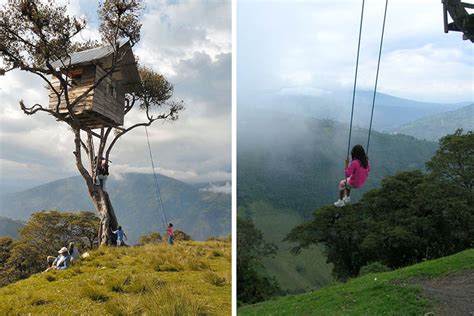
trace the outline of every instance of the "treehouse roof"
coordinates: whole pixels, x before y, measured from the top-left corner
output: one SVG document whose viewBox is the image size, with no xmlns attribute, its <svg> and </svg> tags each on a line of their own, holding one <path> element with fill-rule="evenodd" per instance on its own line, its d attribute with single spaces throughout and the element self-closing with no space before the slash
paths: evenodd
<svg viewBox="0 0 474 316">
<path fill-rule="evenodd" d="M 70 61 L 69 58 L 62 61 L 58 60 L 50 64 L 55 68 L 63 68 L 63 64 L 67 65 L 76 66 L 88 65 L 92 64 L 99 65 L 106 69 L 111 66 L 111 59 L 114 52 L 114 49 L 112 45 L 105 46 L 94 48 L 77 52 L 70 55 Z M 117 68 L 114 72 L 112 78 L 115 80 L 124 81 L 125 85 L 130 87 L 135 86 L 140 82 L 140 77 L 138 71 L 136 62 L 129 42 L 122 42 L 119 47 L 119 51 L 124 51 L 125 53 L 122 60 L 117 64 Z"/>
</svg>

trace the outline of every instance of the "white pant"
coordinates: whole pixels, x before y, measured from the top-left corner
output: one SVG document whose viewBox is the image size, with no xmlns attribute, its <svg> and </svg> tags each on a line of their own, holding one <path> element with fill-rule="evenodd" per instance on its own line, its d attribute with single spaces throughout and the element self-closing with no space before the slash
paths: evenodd
<svg viewBox="0 0 474 316">
<path fill-rule="evenodd" d="M 98 175 L 99 182 L 102 188 L 102 190 L 106 191 L 105 190 L 107 177 L 109 176 L 106 175 Z"/>
</svg>

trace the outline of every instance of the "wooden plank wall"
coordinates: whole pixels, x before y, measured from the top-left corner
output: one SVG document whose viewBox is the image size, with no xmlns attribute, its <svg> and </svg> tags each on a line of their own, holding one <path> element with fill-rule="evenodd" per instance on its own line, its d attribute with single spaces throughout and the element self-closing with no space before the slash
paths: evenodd
<svg viewBox="0 0 474 316">
<path fill-rule="evenodd" d="M 123 91 L 120 86 L 120 82 L 115 82 L 116 98 L 109 93 L 109 87 L 112 83 L 112 78 L 106 78 L 93 90 L 74 107 L 74 110 L 77 115 L 84 113 L 84 120 L 88 121 L 93 119 L 94 113 L 97 113 L 104 117 L 97 116 L 98 122 L 103 122 L 104 118 L 112 121 L 107 125 L 123 125 L 124 115 L 124 100 Z M 70 102 L 72 102 L 81 94 L 89 88 L 100 78 L 105 75 L 105 71 L 98 65 L 88 65 L 82 67 L 82 77 L 79 83 L 68 90 Z M 54 92 L 50 90 L 49 108 L 55 110 L 58 98 Z M 62 96 L 59 112 L 63 114 L 67 114 L 66 104 L 64 96 Z M 52 78 L 52 84 L 59 92 L 60 84 L 58 79 Z"/>
<path fill-rule="evenodd" d="M 109 118 L 113 121 L 119 125 L 123 125 L 123 121 L 124 103 L 118 100 L 124 96 L 120 97 L 120 93 L 117 82 L 112 83 L 112 79 L 109 77 L 103 80 L 98 86 L 95 90 L 93 104 L 93 110 Z M 96 69 L 96 81 L 106 73 L 101 67 L 97 66 Z M 115 97 L 109 93 L 109 86 L 114 83 L 116 97 Z"/>
<path fill-rule="evenodd" d="M 68 93 L 70 102 L 74 102 L 78 96 L 85 92 L 89 88 L 93 85 L 95 76 L 94 75 L 94 66 L 90 66 L 82 68 L 82 77 L 80 83 L 68 89 Z M 75 106 L 74 110 L 79 113 L 83 111 L 92 109 L 94 91 L 92 91 Z M 49 109 L 56 109 L 58 99 L 56 94 L 50 89 L 49 100 Z M 64 95 L 61 98 L 60 109 L 59 113 L 68 113 L 66 107 L 66 103 Z M 60 83 L 58 79 L 53 77 L 51 81 L 54 88 L 58 91 L 60 91 Z"/>
</svg>

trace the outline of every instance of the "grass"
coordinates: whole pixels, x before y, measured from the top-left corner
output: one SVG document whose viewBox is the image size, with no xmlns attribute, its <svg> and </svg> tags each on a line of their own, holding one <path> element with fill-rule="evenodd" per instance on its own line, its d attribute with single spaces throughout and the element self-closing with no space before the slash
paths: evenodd
<svg viewBox="0 0 474 316">
<path fill-rule="evenodd" d="M 263 262 L 268 274 L 275 277 L 283 291 L 292 292 L 304 292 L 330 284 L 333 280 L 331 275 L 332 265 L 326 263 L 326 256 L 322 253 L 321 248 L 314 247 L 310 249 L 303 250 L 296 256 L 290 253 L 291 248 L 295 245 L 282 241 L 290 231 L 294 227 L 302 223 L 304 220 L 296 211 L 288 209 L 279 209 L 266 202 L 260 201 L 254 202 L 247 208 L 252 211 L 250 215 L 258 229 L 262 231 L 265 240 L 275 243 L 279 248 L 274 258 L 265 258 Z"/>
<path fill-rule="evenodd" d="M 474 249 L 470 249 L 452 256 L 426 262 L 394 271 L 388 272 L 371 274 L 351 280 L 346 283 L 340 283 L 312 292 L 299 295 L 286 296 L 258 304 L 241 307 L 238 311 L 238 315 L 423 315 L 433 310 L 434 304 L 421 295 L 421 288 L 407 282 L 410 278 L 421 277 L 435 277 L 474 268 Z"/>
<path fill-rule="evenodd" d="M 231 314 L 231 241 L 216 240 L 204 242 L 179 242 L 172 247 L 164 243 L 137 247 L 103 248 L 90 252 L 90 257 L 82 260 L 67 270 L 36 274 L 27 279 L 14 283 L 0 289 L 0 315 L 17 314 L 61 314 L 67 311 L 74 311 L 74 314 L 95 315 L 154 315 L 158 311 L 163 315 L 212 315 Z"/>
</svg>

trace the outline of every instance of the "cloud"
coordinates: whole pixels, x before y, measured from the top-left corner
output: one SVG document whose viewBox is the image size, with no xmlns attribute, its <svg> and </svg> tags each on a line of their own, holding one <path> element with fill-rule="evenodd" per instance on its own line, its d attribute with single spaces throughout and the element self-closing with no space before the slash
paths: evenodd
<svg viewBox="0 0 474 316">
<path fill-rule="evenodd" d="M 223 185 L 217 185 L 211 184 L 208 186 L 199 190 L 204 191 L 205 191 L 209 192 L 227 194 L 231 194 L 232 190 L 232 187 L 230 182 L 227 182 Z"/>
<path fill-rule="evenodd" d="M 244 0 L 237 3 L 237 85 L 239 94 L 255 95 L 265 93 L 274 93 L 283 89 L 319 89 L 332 91 L 351 90 L 353 86 L 361 5 L 359 1 L 341 0 L 337 1 L 257 2 Z M 474 99 L 472 92 L 474 65 L 472 58 L 472 43 L 461 40 L 461 33 L 444 34 L 441 3 L 427 3 L 423 0 L 402 0 L 389 2 L 379 82 L 379 91 L 407 98 L 415 98 L 422 101 L 458 102 Z M 364 22 L 361 45 L 358 88 L 365 90 L 373 89 L 385 1 L 367 0 L 365 4 Z"/>
</svg>

